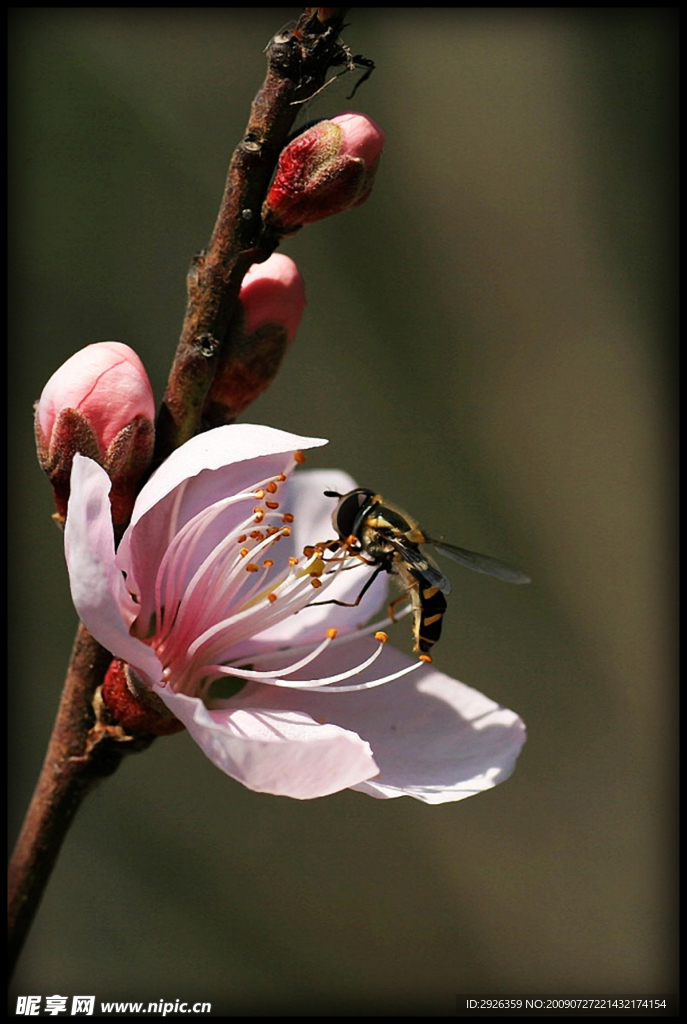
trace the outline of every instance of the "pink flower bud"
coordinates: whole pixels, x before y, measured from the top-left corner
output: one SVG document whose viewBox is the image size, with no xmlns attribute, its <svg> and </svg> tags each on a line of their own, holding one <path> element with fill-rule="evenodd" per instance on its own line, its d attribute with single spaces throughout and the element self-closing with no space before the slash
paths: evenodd
<svg viewBox="0 0 687 1024">
<path fill-rule="evenodd" d="M 345 211 L 361 204 L 370 193 L 384 143 L 384 133 L 370 118 L 361 114 L 348 112 L 315 124 L 296 137 L 281 153 L 275 178 L 263 207 L 263 216 L 266 227 L 279 235 L 292 233 L 305 224 L 313 222 L 334 213 Z"/>
<path fill-rule="evenodd" d="M 246 335 L 250 335 L 268 325 L 284 328 L 289 343 L 293 341 L 306 305 L 304 281 L 294 261 L 283 254 L 274 254 L 264 262 L 253 264 L 245 275 L 241 286 L 240 299 L 245 319 L 244 327 Z"/>
<path fill-rule="evenodd" d="M 211 427 L 231 422 L 270 385 L 278 370 L 286 350 L 294 338 L 306 304 L 304 281 L 294 261 L 282 254 L 274 254 L 264 262 L 253 265 L 245 275 L 240 292 L 242 315 L 232 325 L 226 349 L 205 403 L 204 420 Z"/>
<path fill-rule="evenodd" d="M 76 452 L 89 456 L 106 469 L 113 482 L 111 497 L 115 524 L 125 524 L 133 504 L 137 485 L 150 462 L 153 447 L 155 406 L 151 385 L 140 359 L 132 349 L 118 342 L 102 342 L 89 345 L 68 359 L 49 379 L 36 406 L 35 429 L 39 462 L 50 478 L 54 490 L 58 520 L 63 521 L 66 514 L 72 461 Z"/>
</svg>

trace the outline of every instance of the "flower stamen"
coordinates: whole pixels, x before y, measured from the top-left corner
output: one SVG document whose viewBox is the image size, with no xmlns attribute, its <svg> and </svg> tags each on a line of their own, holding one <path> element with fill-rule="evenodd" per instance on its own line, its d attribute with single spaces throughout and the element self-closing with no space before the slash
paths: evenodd
<svg viewBox="0 0 687 1024">
<path fill-rule="evenodd" d="M 278 652 L 256 656 L 251 668 L 225 660 L 225 655 L 313 603 L 312 590 L 326 590 L 343 570 L 364 564 L 346 545 L 321 543 L 303 548 L 304 559 L 292 555 L 284 560 L 282 570 L 275 572 L 275 561 L 265 550 L 292 533 L 293 513 L 279 513 L 280 502 L 265 499 L 278 491 L 278 476 L 207 507 L 177 530 L 160 565 L 155 588 L 156 630 L 151 642 L 163 664 L 163 677 L 176 692 L 204 696 L 215 679 L 229 675 L 246 681 L 318 692 L 345 692 L 379 686 L 423 666 L 421 662 L 363 683 L 350 681 L 370 669 L 382 653 L 387 636 L 380 627 L 388 624 L 389 618 L 341 636 L 332 627 L 321 642 L 283 649 L 292 663 L 278 669 L 258 667 Z M 361 639 L 372 634 L 377 642 L 372 653 L 351 669 L 306 680 L 293 680 L 294 675 L 317 659 L 329 646 Z M 239 503 L 257 499 L 263 504 L 252 505 L 249 517 L 221 534 L 217 517 Z M 213 542 L 198 564 L 198 550 L 210 537 Z M 195 560 L 197 566 L 189 579 L 189 571 Z M 178 502 L 175 521 L 182 509 Z M 294 464 L 302 460 L 296 454 Z"/>
<path fill-rule="evenodd" d="M 269 671 L 258 671 L 253 668 L 247 669 L 231 666 L 208 666 L 211 671 L 279 687 L 308 690 L 310 692 L 344 693 L 374 688 L 400 678 L 423 667 L 424 663 L 419 660 L 392 673 L 361 683 L 353 683 L 342 685 L 332 685 L 360 674 L 371 666 L 382 653 L 385 644 L 381 639 L 373 654 L 354 667 L 344 672 L 317 679 L 303 680 L 289 680 L 285 678 L 312 661 L 331 643 L 335 643 L 335 638 L 327 636 L 309 655 L 287 668 Z"/>
</svg>

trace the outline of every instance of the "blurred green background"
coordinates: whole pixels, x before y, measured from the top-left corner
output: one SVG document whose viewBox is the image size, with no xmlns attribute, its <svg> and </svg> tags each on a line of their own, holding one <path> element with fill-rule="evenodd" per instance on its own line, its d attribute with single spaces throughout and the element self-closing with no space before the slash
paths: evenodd
<svg viewBox="0 0 687 1024">
<path fill-rule="evenodd" d="M 100 999 L 202 999 L 233 1015 L 454 1014 L 456 994 L 664 993 L 676 990 L 674 811 L 676 768 L 673 496 L 675 292 L 676 11 L 670 8 L 570 9 L 353 8 L 344 39 L 378 66 L 351 102 L 352 76 L 341 78 L 304 110 L 303 119 L 361 109 L 385 127 L 386 149 L 371 201 L 357 210 L 310 227 L 283 246 L 305 276 L 310 306 L 276 385 L 242 418 L 332 440 L 308 465 L 341 467 L 416 515 L 433 533 L 525 568 L 536 582 L 522 591 L 452 566 L 453 592 L 436 664 L 523 715 L 530 737 L 514 776 L 500 788 L 461 803 L 431 808 L 407 799 L 380 802 L 351 791 L 306 804 L 253 794 L 217 772 L 184 734 L 129 760 L 87 800 L 69 836 L 20 963 L 13 990 L 22 994 L 94 994 Z M 32 449 L 32 405 L 50 374 L 77 349 L 94 340 L 122 340 L 139 351 L 159 398 L 182 322 L 187 262 L 209 240 L 228 161 L 264 72 L 263 48 L 299 8 L 15 10 L 10 25 L 10 679 L 12 836 L 18 828 L 42 760 L 76 623 L 48 488 Z M 395 641 L 410 648 L 407 620 Z"/>
</svg>

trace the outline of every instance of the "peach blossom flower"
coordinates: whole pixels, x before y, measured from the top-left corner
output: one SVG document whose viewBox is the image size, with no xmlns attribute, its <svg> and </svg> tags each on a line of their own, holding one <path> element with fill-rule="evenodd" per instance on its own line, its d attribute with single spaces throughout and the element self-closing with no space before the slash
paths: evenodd
<svg viewBox="0 0 687 1024">
<path fill-rule="evenodd" d="M 380 623 L 364 625 L 386 605 L 386 579 L 378 577 L 358 605 L 344 607 L 327 601 L 354 602 L 371 570 L 355 557 L 308 546 L 331 539 L 332 502 L 323 495 L 325 489 L 351 490 L 355 483 L 343 471 L 294 471 L 301 450 L 325 444 L 322 440 L 295 436 L 268 427 L 242 424 L 220 427 L 197 436 L 172 454 L 139 493 L 130 526 L 115 553 L 106 473 L 89 458 L 75 457 L 64 544 L 75 606 L 85 625 L 112 654 L 127 661 L 143 685 L 157 694 L 219 768 L 254 791 L 307 799 L 353 788 L 381 798 L 409 795 L 429 803 L 458 800 L 493 786 L 510 775 L 526 735 L 519 717 L 461 683 L 375 639 Z"/>
</svg>

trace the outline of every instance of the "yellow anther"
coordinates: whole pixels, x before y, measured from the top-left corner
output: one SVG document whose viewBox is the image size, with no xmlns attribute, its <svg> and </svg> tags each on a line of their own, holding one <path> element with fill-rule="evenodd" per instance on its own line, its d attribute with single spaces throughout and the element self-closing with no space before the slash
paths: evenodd
<svg viewBox="0 0 687 1024">
<path fill-rule="evenodd" d="M 374 634 L 375 639 L 382 643 L 386 643 L 388 640 L 388 634 L 383 631 L 379 631 Z"/>
<path fill-rule="evenodd" d="M 327 638 L 331 640 L 335 639 L 338 634 L 338 630 L 335 628 L 329 628 L 326 632 Z"/>
<path fill-rule="evenodd" d="M 248 563 L 245 567 L 246 571 L 251 572 L 259 572 L 259 567 L 257 564 L 253 563 Z"/>
</svg>

